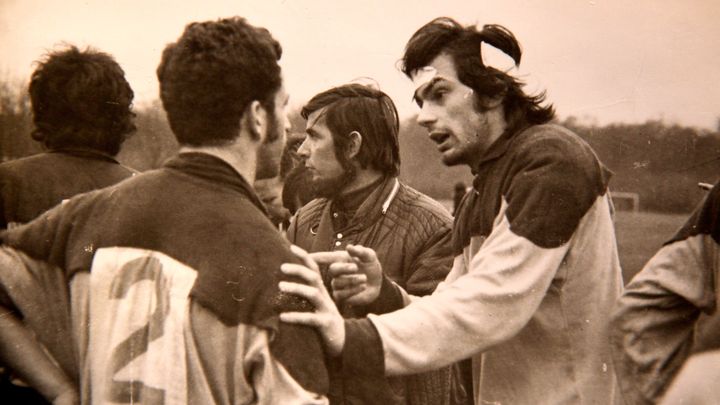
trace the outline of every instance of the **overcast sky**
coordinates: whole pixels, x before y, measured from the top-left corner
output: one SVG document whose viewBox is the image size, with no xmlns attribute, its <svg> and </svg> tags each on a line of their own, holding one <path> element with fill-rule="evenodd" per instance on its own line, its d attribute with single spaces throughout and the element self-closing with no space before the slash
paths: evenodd
<svg viewBox="0 0 720 405">
<path fill-rule="evenodd" d="M 297 105 L 318 92 L 360 77 L 372 77 L 393 97 L 404 117 L 417 111 L 410 103 L 412 86 L 396 68 L 405 44 L 414 31 L 434 17 L 447 15 L 465 24 L 500 23 L 514 32 L 524 48 L 522 70 L 533 87 L 546 89 L 561 118 L 571 115 L 600 124 L 612 122 L 643 122 L 650 119 L 714 129 L 720 116 L 720 0 L 541 0 L 403 1 L 382 0 L 345 2 L 339 0 L 177 1 L 125 0 L 121 1 L 77 0 L 47 1 L 31 0 L 0 0 L 0 75 L 5 78 L 26 80 L 33 68 L 33 61 L 62 42 L 93 46 L 116 56 L 136 94 L 136 103 L 142 105 L 158 97 L 155 71 L 164 45 L 177 39 L 186 23 L 236 15 L 245 16 L 251 23 L 268 28 L 284 47 L 282 63 L 292 102 Z"/>
</svg>

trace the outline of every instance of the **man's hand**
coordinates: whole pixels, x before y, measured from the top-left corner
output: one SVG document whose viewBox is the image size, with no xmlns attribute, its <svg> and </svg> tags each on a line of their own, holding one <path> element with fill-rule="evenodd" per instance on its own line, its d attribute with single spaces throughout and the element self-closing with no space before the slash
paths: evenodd
<svg viewBox="0 0 720 405">
<path fill-rule="evenodd" d="M 382 268 L 373 249 L 357 245 L 348 245 L 345 251 L 321 252 L 313 253 L 309 256 L 319 264 L 329 264 L 328 270 L 332 278 L 333 297 L 340 302 L 344 301 L 352 305 L 369 305 L 379 297 L 383 277 Z"/>
<path fill-rule="evenodd" d="M 317 264 L 305 250 L 293 245 L 291 250 L 305 265 L 287 263 L 281 264 L 281 270 L 284 274 L 297 277 L 303 280 L 306 284 L 284 281 L 279 282 L 279 287 L 282 292 L 303 297 L 315 306 L 315 312 L 287 312 L 279 314 L 281 321 L 296 324 L 300 324 L 314 327 L 321 333 L 330 356 L 336 356 L 341 353 L 345 342 L 345 332 L 344 321 L 323 283 Z"/>
</svg>

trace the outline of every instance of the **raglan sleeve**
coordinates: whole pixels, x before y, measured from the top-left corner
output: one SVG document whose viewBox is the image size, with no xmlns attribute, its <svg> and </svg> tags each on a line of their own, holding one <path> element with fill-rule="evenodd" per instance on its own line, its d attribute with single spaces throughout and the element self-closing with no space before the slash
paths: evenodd
<svg viewBox="0 0 720 405">
<path fill-rule="evenodd" d="M 705 200 L 673 238 L 662 247 L 628 285 L 616 304 L 611 325 L 611 335 L 614 361 L 624 396 L 629 403 L 654 403 L 660 398 L 691 352 L 695 325 L 702 312 L 711 313 L 715 311 L 719 295 L 717 284 L 718 271 L 716 263 L 720 260 L 720 223 L 718 219 L 720 212 L 720 191 L 717 184 Z"/>
<path fill-rule="evenodd" d="M 551 136 L 528 144 L 507 157 L 512 162 L 501 197 L 500 207 L 489 235 L 482 242 L 479 235 L 473 235 L 469 245 L 481 245 L 466 264 L 463 260 L 455 260 L 454 266 L 466 265 L 468 271 L 451 282 L 442 284 L 432 295 L 417 299 L 404 309 L 383 315 L 369 315 L 371 325 L 353 323 L 349 328 L 345 352 L 350 357 L 354 352 L 358 358 L 345 358 L 345 364 L 365 364 L 376 369 L 379 363 L 369 364 L 372 357 L 361 353 L 374 353 L 371 347 L 361 347 L 381 344 L 386 375 L 398 375 L 425 371 L 447 365 L 486 350 L 513 337 L 526 325 L 541 303 L 569 248 L 570 243 L 582 219 L 594 204 L 603 202 L 606 183 L 599 163 L 574 143 Z M 368 338 L 356 338 L 350 335 L 355 331 Z"/>
</svg>

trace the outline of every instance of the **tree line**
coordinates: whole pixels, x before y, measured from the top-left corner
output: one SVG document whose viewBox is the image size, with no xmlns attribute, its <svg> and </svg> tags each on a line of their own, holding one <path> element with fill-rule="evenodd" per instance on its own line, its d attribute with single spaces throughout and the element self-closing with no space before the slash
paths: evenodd
<svg viewBox="0 0 720 405">
<path fill-rule="evenodd" d="M 639 124 L 611 124 L 603 126 L 583 124 L 571 117 L 558 123 L 576 132 L 593 147 L 602 162 L 614 173 L 610 185 L 612 191 L 632 192 L 639 195 L 640 209 L 661 212 L 690 212 L 702 198 L 705 192 L 698 187 L 698 182 L 715 183 L 720 176 L 720 132 L 696 129 L 654 120 Z M 438 199 L 450 199 L 456 183 L 461 182 L 467 186 L 472 185 L 472 176 L 467 167 L 446 167 L 441 163 L 434 144 L 428 139 L 426 131 L 417 125 L 413 116 L 401 122 L 400 144 L 401 150 L 401 177 L 412 186 Z M 141 171 L 158 167 L 177 151 L 178 146 L 170 129 L 159 101 L 135 107 L 137 132 L 125 142 L 118 158 L 122 163 Z M 29 99 L 25 86 L 5 80 L 0 82 L 0 160 L 9 160 L 38 153 L 43 148 L 31 139 L 32 121 Z M 290 114 L 294 132 L 304 132 L 304 123 L 297 110 Z"/>
</svg>

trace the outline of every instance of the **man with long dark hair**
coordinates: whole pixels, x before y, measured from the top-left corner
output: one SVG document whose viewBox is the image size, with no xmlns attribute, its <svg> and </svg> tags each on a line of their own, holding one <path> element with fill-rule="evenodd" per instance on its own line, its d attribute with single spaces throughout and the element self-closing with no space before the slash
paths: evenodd
<svg viewBox="0 0 720 405">
<path fill-rule="evenodd" d="M 348 84 L 327 90 L 316 95 L 302 108 L 301 115 L 307 120 L 306 137 L 298 150 L 311 179 L 314 193 L 319 196 L 297 212 L 286 234 L 291 242 L 312 252 L 337 250 L 343 252 L 347 244 L 362 244 L 375 250 L 388 282 L 396 283 L 410 293 L 418 296 L 429 295 L 447 274 L 452 264 L 450 245 L 451 217 L 445 208 L 435 201 L 399 181 L 399 123 L 394 103 L 385 93 L 369 86 L 358 84 Z M 452 374 L 448 368 L 435 372 L 403 378 L 385 379 L 379 374 L 367 378 L 344 372 L 341 364 L 335 361 L 331 370 L 330 402 L 336 404 L 414 404 L 441 405 L 450 403 Z M 378 307 L 371 305 L 356 305 L 357 299 L 337 295 L 336 300 L 344 317 L 361 317 L 371 312 L 377 313 Z M 331 274 L 325 272 L 325 283 L 330 287 Z"/>
<path fill-rule="evenodd" d="M 413 81 L 420 111 L 417 122 L 426 129 L 446 165 L 466 164 L 475 175 L 473 186 L 457 211 L 453 231 L 454 265 L 449 275 L 431 296 L 417 298 L 397 286 L 375 281 L 382 270 L 372 250 L 361 246 L 348 247 L 344 265 L 367 274 L 367 282 L 360 293 L 366 301 L 379 301 L 403 309 L 383 315 L 369 315 L 367 319 L 342 321 L 316 273 L 304 266 L 284 265 L 283 270 L 314 285 L 315 289 L 295 284 L 283 284 L 282 290 L 309 298 L 319 310 L 316 314 L 298 313 L 282 314 L 285 321 L 317 326 L 323 333 L 330 353 L 341 356 L 343 365 L 360 374 L 404 375 L 434 369 L 472 356 L 475 404 L 613 404 L 619 400 L 608 340 L 609 312 L 622 287 L 607 184 L 610 174 L 583 140 L 568 130 L 550 123 L 554 109 L 542 105 L 543 96 L 526 95 L 517 76 L 490 62 L 491 47 L 520 64 L 520 46 L 511 32 L 501 26 L 465 27 L 448 18 L 435 19 L 418 30 L 408 42 L 403 59 L 403 70 Z M 320 263 L 329 258 L 316 255 Z"/>
<path fill-rule="evenodd" d="M 311 309 L 305 301 L 279 293 L 280 263 L 294 259 L 288 244 L 274 227 L 251 185 L 256 179 L 276 176 L 289 124 L 286 113 L 287 99 L 279 63 L 281 47 L 265 28 L 254 27 L 239 17 L 188 25 L 178 41 L 165 47 L 157 72 L 161 97 L 171 127 L 181 147 L 179 154 L 157 170 L 142 174 L 113 187 L 73 198 L 27 225 L 1 234 L 0 271 L 0 354 L 29 383 L 56 403 L 71 403 L 79 396 L 83 403 L 276 404 L 325 404 L 328 383 L 320 340 L 313 329 L 278 322 L 281 309 Z"/>
</svg>

